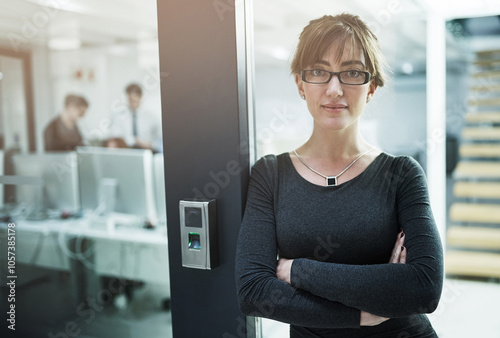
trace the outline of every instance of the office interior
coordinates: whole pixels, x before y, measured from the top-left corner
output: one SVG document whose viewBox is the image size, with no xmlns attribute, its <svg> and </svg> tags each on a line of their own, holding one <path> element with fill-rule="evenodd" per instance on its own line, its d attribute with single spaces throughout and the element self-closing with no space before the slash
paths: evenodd
<svg viewBox="0 0 500 338">
<path fill-rule="evenodd" d="M 4 179 L 0 195 L 1 218 L 2 270 L 7 266 L 5 246 L 9 223 L 16 223 L 16 255 L 18 316 L 31 324 L 18 328 L 28 336 L 39 337 L 167 337 L 172 336 L 170 298 L 167 227 L 162 149 L 110 149 L 103 146 L 109 132 L 111 115 L 128 103 L 124 87 L 137 82 L 143 89 L 141 106 L 162 121 L 161 83 L 169 80 L 168 73 L 160 73 L 156 1 L 119 0 L 110 2 L 21 0 L 14 3 L 0 0 L 0 173 Z M 421 164 L 429 178 L 432 202 L 446 254 L 446 281 L 440 306 L 429 318 L 440 337 L 500 336 L 499 311 L 494 305 L 500 301 L 499 127 L 500 119 L 500 5 L 490 0 L 481 2 L 413 0 L 342 1 L 318 0 L 307 4 L 298 0 L 249 1 L 252 11 L 248 34 L 252 42 L 253 85 L 248 88 L 253 101 L 254 157 L 290 151 L 306 141 L 313 125 L 305 104 L 298 95 L 289 67 L 300 30 L 313 18 L 345 11 L 361 15 L 376 33 L 393 72 L 388 86 L 379 89 L 364 114 L 361 126 L 365 139 L 389 153 L 412 156 Z M 72 151 L 52 152 L 44 151 L 44 129 L 63 109 L 64 97 L 71 92 L 83 96 L 90 102 L 84 117 L 77 122 L 85 144 Z M 262 337 L 288 337 L 288 325 L 269 320 L 261 320 Z M 7 307 L 8 285 L 2 272 L 2 310 Z"/>
</svg>

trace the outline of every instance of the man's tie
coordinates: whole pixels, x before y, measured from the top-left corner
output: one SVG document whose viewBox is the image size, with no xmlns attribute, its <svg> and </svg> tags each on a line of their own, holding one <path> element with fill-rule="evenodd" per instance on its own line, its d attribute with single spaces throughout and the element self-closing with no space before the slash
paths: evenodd
<svg viewBox="0 0 500 338">
<path fill-rule="evenodd" d="M 133 111 L 132 112 L 132 119 L 133 135 L 135 137 L 137 137 L 138 133 L 137 128 L 137 113 Z"/>
</svg>

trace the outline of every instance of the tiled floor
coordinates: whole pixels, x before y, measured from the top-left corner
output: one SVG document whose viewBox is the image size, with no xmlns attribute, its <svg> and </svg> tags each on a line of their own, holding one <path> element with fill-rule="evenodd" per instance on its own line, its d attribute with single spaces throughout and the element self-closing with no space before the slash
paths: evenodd
<svg viewBox="0 0 500 338">
<path fill-rule="evenodd" d="M 446 279 L 440 304 L 435 312 L 428 316 L 440 338 L 500 338 L 500 283 L 492 283 L 468 281 L 453 279 Z"/>
<path fill-rule="evenodd" d="M 82 331 L 80 338 L 100 338 L 109 337 L 132 338 L 142 337 L 155 338 L 172 338 L 171 319 L 171 315 L 169 311 L 161 310 L 161 303 L 157 293 L 153 292 L 147 286 L 134 291 L 134 299 L 126 305 L 126 298 L 123 294 L 115 302 L 116 306 L 110 306 L 100 313 L 96 311 L 96 315 L 91 322 L 88 322 L 89 317 L 85 318 L 80 318 Z"/>
<path fill-rule="evenodd" d="M 496 282 L 489 283 L 485 282 L 470 281 L 455 279 L 446 279 L 440 304 L 435 312 L 428 316 L 435 330 L 440 338 L 500 338 L 500 283 Z M 289 334 L 289 330 L 288 325 L 264 319 L 262 323 L 264 338 L 286 338 Z"/>
</svg>

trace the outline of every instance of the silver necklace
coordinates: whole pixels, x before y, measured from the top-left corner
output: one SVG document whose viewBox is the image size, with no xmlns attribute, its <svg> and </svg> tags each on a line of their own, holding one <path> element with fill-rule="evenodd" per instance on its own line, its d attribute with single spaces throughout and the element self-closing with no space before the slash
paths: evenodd
<svg viewBox="0 0 500 338">
<path fill-rule="evenodd" d="M 362 157 L 373 150 L 375 148 L 373 147 L 361 154 L 353 161 L 341 172 L 335 176 L 328 176 L 324 175 L 310 167 L 298 154 L 296 150 L 292 150 L 301 163 L 307 168 L 317 174 L 325 178 L 326 182 L 326 186 L 337 186 L 338 184 L 337 178 L 341 176 L 344 173 L 357 161 Z"/>
</svg>

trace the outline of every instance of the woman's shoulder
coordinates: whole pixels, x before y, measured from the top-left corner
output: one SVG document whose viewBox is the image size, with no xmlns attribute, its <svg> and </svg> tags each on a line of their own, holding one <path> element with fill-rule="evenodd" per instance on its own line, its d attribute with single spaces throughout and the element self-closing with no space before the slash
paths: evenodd
<svg viewBox="0 0 500 338">
<path fill-rule="evenodd" d="M 420 163 L 413 156 L 407 155 L 401 155 L 385 154 L 387 159 L 386 163 L 388 164 L 386 167 L 385 177 L 395 184 L 398 190 L 407 188 L 408 187 L 413 187 L 416 185 L 421 186 L 426 180 L 426 175 Z"/>
<path fill-rule="evenodd" d="M 418 160 L 414 157 L 409 155 L 397 155 L 390 153 L 386 152 L 382 152 L 380 156 L 381 156 L 385 157 L 388 162 L 392 164 L 395 168 L 412 169 L 422 170 L 422 167 Z"/>
<path fill-rule="evenodd" d="M 252 167 L 252 176 L 259 176 L 269 178 L 278 178 L 278 172 L 287 166 L 287 160 L 289 163 L 289 153 L 283 153 L 278 155 L 274 154 L 269 154 L 261 157 L 255 163 Z"/>
<path fill-rule="evenodd" d="M 289 159 L 289 154 L 290 153 L 286 152 L 278 155 L 274 154 L 269 154 L 265 155 L 258 159 L 256 163 L 253 166 L 253 168 L 269 168 L 269 169 L 273 168 L 277 169 L 278 165 L 279 164 L 283 163 L 287 160 L 287 156 Z"/>
</svg>

